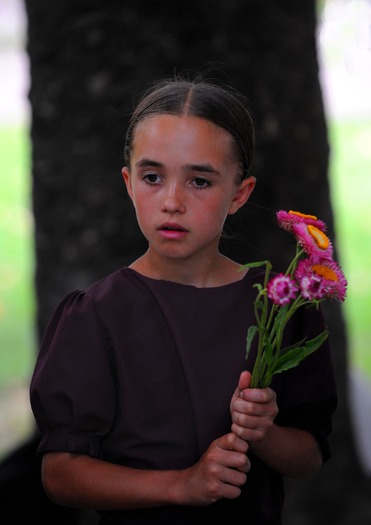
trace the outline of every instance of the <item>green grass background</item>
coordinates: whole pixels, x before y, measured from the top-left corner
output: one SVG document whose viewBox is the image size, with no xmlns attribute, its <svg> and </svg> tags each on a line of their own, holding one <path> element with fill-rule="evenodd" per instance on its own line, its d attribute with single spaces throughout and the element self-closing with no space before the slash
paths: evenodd
<svg viewBox="0 0 371 525">
<path fill-rule="evenodd" d="M 0 127 L 0 171 L 2 179 L 0 198 L 0 388 L 19 383 L 27 384 L 31 373 L 37 351 L 36 346 L 34 322 L 35 316 L 35 302 L 33 286 L 34 261 L 33 248 L 33 222 L 31 210 L 30 146 L 26 127 Z M 339 261 L 348 280 L 348 294 L 344 304 L 344 313 L 347 324 L 351 365 L 364 371 L 371 380 L 371 274 L 369 270 L 371 258 L 371 208 L 370 204 L 371 172 L 371 127 L 369 121 L 342 121 L 329 124 L 329 138 L 331 146 L 330 173 L 330 182 L 336 229 L 336 243 L 339 253 Z"/>
<path fill-rule="evenodd" d="M 370 268 L 371 253 L 371 120 L 361 121 L 343 121 L 329 124 L 330 141 L 332 150 L 330 168 L 330 180 L 332 195 L 332 202 L 335 216 L 336 240 L 341 264 L 348 280 L 348 290 L 347 297 L 344 303 L 344 312 L 348 330 L 350 361 L 351 365 L 360 370 L 364 371 L 371 380 L 371 276 Z"/>
<path fill-rule="evenodd" d="M 0 208 L 0 388 L 15 383 L 27 381 L 34 361 L 36 350 L 34 325 L 35 305 L 33 283 L 34 260 L 33 253 L 33 224 L 31 210 L 31 185 L 28 130 L 24 127 L 0 127 L 0 171 L 1 175 Z"/>
</svg>

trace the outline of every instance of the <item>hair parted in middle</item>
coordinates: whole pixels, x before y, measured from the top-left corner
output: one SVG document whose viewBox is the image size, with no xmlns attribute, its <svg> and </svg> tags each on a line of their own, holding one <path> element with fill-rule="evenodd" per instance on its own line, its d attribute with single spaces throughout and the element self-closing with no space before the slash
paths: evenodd
<svg viewBox="0 0 371 525">
<path fill-rule="evenodd" d="M 254 155 L 255 137 L 253 118 L 248 108 L 246 99 L 240 92 L 230 86 L 218 84 L 198 76 L 192 79 L 178 75 L 173 78 L 169 78 L 158 81 L 148 90 L 144 94 L 132 114 L 126 134 L 124 149 L 124 157 L 126 165 L 130 168 L 130 160 L 133 140 L 136 127 L 144 119 L 158 115 L 165 114 L 179 116 L 192 116 L 204 119 L 225 130 L 231 134 L 236 157 L 241 168 L 240 179 L 249 177 Z"/>
</svg>

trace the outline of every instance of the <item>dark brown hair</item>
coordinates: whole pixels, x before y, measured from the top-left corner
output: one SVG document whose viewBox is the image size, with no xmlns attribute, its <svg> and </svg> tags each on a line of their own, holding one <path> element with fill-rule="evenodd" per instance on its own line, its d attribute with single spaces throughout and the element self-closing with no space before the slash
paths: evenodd
<svg viewBox="0 0 371 525">
<path fill-rule="evenodd" d="M 138 104 L 131 117 L 125 139 L 124 156 L 126 165 L 130 168 L 130 157 L 134 133 L 137 125 L 144 119 L 158 114 L 168 114 L 180 116 L 185 115 L 202 118 L 222 128 L 231 134 L 237 159 L 241 167 L 241 180 L 249 176 L 253 159 L 255 138 L 253 120 L 246 103 L 246 99 L 236 90 L 228 86 L 224 86 L 199 78 L 191 80 L 181 77 L 167 79 L 156 82 L 152 88 L 146 92 Z"/>
</svg>

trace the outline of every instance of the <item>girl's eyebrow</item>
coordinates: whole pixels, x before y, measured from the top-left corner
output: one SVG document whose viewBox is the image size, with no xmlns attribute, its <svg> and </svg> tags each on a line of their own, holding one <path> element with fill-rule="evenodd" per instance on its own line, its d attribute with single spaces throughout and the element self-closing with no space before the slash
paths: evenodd
<svg viewBox="0 0 371 525">
<path fill-rule="evenodd" d="M 204 164 L 186 164 L 181 167 L 185 171 L 189 171 L 193 172 L 204 173 L 219 174 L 219 171 L 214 168 L 213 166 L 208 163 Z M 135 166 L 141 168 L 146 168 L 150 167 L 161 168 L 165 166 L 162 163 L 148 158 L 142 158 L 135 163 Z"/>
<path fill-rule="evenodd" d="M 205 164 L 186 164 L 183 168 L 188 171 L 195 171 L 205 173 L 219 174 L 219 171 L 215 169 L 212 165 L 211 165 L 207 163 Z"/>
<path fill-rule="evenodd" d="M 159 162 L 146 158 L 142 158 L 144 159 L 140 159 L 135 165 L 135 166 L 140 167 L 162 167 L 163 165 Z"/>
</svg>

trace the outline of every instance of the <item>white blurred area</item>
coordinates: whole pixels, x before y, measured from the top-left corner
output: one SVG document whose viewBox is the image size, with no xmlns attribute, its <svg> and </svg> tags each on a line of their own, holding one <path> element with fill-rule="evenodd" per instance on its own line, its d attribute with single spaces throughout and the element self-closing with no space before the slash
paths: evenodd
<svg viewBox="0 0 371 525">
<path fill-rule="evenodd" d="M 325 105 L 328 118 L 333 120 L 344 119 L 362 118 L 367 119 L 371 117 L 371 0 L 325 0 L 318 26 L 318 48 L 320 67 L 320 77 Z"/>
<path fill-rule="evenodd" d="M 25 49 L 26 43 L 26 15 L 23 0 L 0 0 L 0 125 L 27 123 L 29 118 L 28 90 L 29 86 L 29 64 L 27 54 Z"/>
<path fill-rule="evenodd" d="M 327 118 L 332 121 L 336 120 L 369 119 L 371 125 L 371 0 L 324 0 L 319 3 L 318 48 L 320 67 L 320 77 Z M 23 0 L 0 0 L 0 126 L 18 124 L 29 125 L 30 111 L 28 100 L 29 78 L 29 65 L 26 49 L 26 36 L 27 22 Z M 350 392 L 359 450 L 366 473 L 371 476 L 371 450 L 369 446 L 371 431 L 371 387 L 370 382 L 354 375 L 350 370 Z M 20 408 L 24 406 L 25 418 L 29 418 L 28 409 L 28 394 L 26 389 L 22 392 L 15 391 L 13 404 Z M 11 404 L 11 399 L 4 399 L 0 398 L 0 404 Z"/>
</svg>

